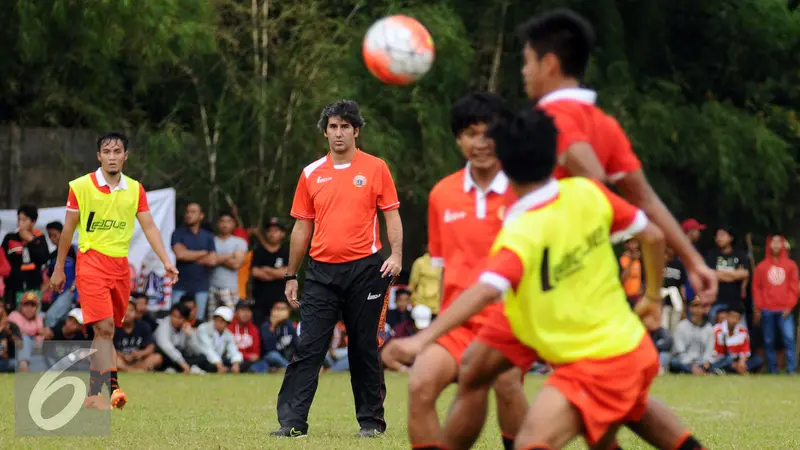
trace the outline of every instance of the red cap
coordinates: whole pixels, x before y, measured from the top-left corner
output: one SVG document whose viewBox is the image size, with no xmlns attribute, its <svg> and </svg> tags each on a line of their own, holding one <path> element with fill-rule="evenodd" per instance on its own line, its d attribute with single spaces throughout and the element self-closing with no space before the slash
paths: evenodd
<svg viewBox="0 0 800 450">
<path fill-rule="evenodd" d="M 688 232 L 694 230 L 699 230 L 701 231 L 706 229 L 706 225 L 699 223 L 695 218 L 691 218 L 684 221 L 681 225 L 681 227 L 684 232 Z"/>
</svg>

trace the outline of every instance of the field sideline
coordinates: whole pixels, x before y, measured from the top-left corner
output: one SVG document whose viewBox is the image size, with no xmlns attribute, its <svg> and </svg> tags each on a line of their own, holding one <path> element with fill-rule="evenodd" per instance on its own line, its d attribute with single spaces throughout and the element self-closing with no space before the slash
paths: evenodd
<svg viewBox="0 0 800 450">
<path fill-rule="evenodd" d="M 278 375 L 217 375 L 191 376 L 160 374 L 122 374 L 121 381 L 131 401 L 124 411 L 114 411 L 112 438 L 17 438 L 14 434 L 13 374 L 0 377 L 0 448 L 27 449 L 88 448 L 107 449 L 307 449 L 408 449 L 406 434 L 406 376 L 401 374 L 387 374 L 388 394 L 386 404 L 386 415 L 389 426 L 388 434 L 381 440 L 359 440 L 352 435 L 359 430 L 355 422 L 349 374 L 323 374 L 310 416 L 310 437 L 300 440 L 270 439 L 265 434 L 276 427 L 275 400 L 282 377 Z M 800 378 L 782 376 L 712 377 L 663 376 L 657 380 L 653 393 L 673 406 L 709 449 L 800 449 Z M 476 449 L 495 449 L 499 447 L 499 432 L 492 416 Z M 619 441 L 625 449 L 648 449 L 626 430 Z M 526 380 L 526 391 L 532 395 L 540 387 L 544 378 L 530 375 Z M 438 405 L 442 414 L 448 407 L 454 391 L 451 387 Z M 583 442 L 575 442 L 569 448 L 584 448 Z"/>
</svg>

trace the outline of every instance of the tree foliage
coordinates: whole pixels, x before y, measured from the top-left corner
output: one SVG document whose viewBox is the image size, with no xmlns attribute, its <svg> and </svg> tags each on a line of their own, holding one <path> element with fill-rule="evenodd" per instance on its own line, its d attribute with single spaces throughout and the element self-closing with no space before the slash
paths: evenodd
<svg viewBox="0 0 800 450">
<path fill-rule="evenodd" d="M 469 89 L 494 89 L 522 107 L 526 104 L 521 88 L 519 43 L 513 31 L 523 18 L 562 5 L 579 10 L 595 24 L 599 45 L 585 84 L 598 90 L 600 103 L 625 126 L 653 184 L 676 214 L 758 230 L 790 229 L 800 235 L 799 213 L 792 194 L 798 190 L 800 75 L 800 14 L 791 13 L 784 2 L 759 0 L 550 0 L 544 1 L 400 0 L 161 0 L 157 1 L 99 0 L 90 3 L 65 0 L 15 1 L 0 5 L 0 121 L 28 126 L 122 128 L 137 137 L 132 170 L 150 187 L 175 186 L 181 198 L 204 200 L 213 211 L 223 207 L 226 194 L 237 203 L 249 223 L 262 222 L 270 214 L 286 215 L 301 167 L 325 152 L 324 140 L 314 127 L 322 105 L 343 97 L 358 99 L 367 120 L 361 146 L 385 158 L 394 172 L 411 236 L 410 251 L 422 249 L 427 191 L 438 179 L 463 164 L 449 130 L 449 104 Z M 379 17 L 394 13 L 408 14 L 421 20 L 433 34 L 438 58 L 431 72 L 417 84 L 404 88 L 385 86 L 370 76 L 361 63 L 361 39 L 368 26 Z"/>
</svg>

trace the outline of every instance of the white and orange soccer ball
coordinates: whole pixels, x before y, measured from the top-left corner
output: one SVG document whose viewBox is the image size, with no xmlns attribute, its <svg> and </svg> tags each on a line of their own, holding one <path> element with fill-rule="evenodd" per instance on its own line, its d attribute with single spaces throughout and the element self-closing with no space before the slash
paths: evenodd
<svg viewBox="0 0 800 450">
<path fill-rule="evenodd" d="M 363 41 L 362 51 L 365 64 L 371 73 L 383 82 L 392 85 L 404 86 L 414 82 L 428 72 L 432 65 L 435 57 L 435 52 L 432 37 L 426 28 L 418 21 L 411 17 L 403 15 L 394 15 L 377 20 L 368 30 Z"/>
</svg>

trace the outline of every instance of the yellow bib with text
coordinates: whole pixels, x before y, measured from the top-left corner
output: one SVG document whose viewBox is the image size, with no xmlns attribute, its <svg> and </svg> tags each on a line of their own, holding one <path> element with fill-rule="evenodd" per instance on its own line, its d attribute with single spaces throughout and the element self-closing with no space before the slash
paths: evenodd
<svg viewBox="0 0 800 450">
<path fill-rule="evenodd" d="M 89 173 L 68 183 L 77 199 L 80 212 L 79 241 L 79 250 L 84 253 L 90 250 L 94 250 L 109 257 L 127 257 L 131 240 L 133 235 L 140 194 L 140 187 L 139 183 L 123 174 L 127 185 L 127 189 L 116 189 L 108 193 L 102 192 L 94 183 Z"/>
<path fill-rule="evenodd" d="M 545 206 L 527 211 L 505 223 L 493 246 L 493 253 L 505 248 L 517 254 L 524 266 L 524 274 L 516 290 L 509 290 L 505 299 L 505 312 L 514 333 L 521 342 L 535 349 L 543 359 L 555 364 L 563 364 L 582 359 L 602 359 L 628 353 L 638 346 L 646 330 L 630 307 L 619 279 L 619 269 L 609 236 L 614 213 L 610 202 L 596 185 L 585 179 L 571 178 L 559 181 L 559 197 Z"/>
</svg>

